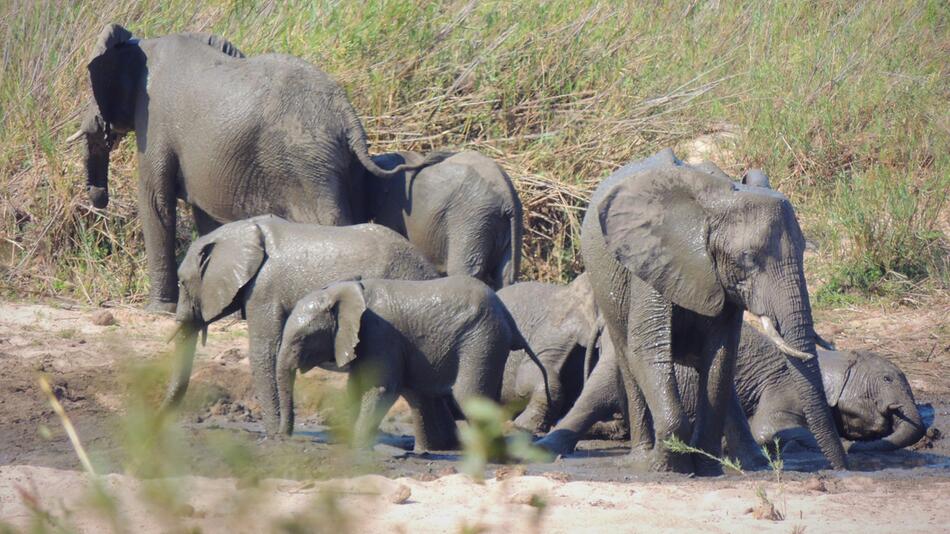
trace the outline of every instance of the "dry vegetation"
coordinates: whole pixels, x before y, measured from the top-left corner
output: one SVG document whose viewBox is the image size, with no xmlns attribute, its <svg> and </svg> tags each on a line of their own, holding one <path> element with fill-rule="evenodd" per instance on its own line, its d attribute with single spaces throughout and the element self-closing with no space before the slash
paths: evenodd
<svg viewBox="0 0 950 534">
<path fill-rule="evenodd" d="M 526 206 L 526 278 L 567 280 L 581 269 L 575 239 L 588 193 L 600 179 L 623 162 L 706 135 L 726 145 L 717 162 L 733 175 L 750 166 L 764 167 L 776 186 L 796 201 L 808 235 L 819 247 L 818 259 L 810 265 L 820 283 L 818 302 L 835 304 L 869 295 L 942 292 L 948 285 L 946 200 L 950 189 L 950 85 L 948 74 L 950 8 L 942 1 L 796 2 L 685 2 L 657 7 L 619 2 L 421 2 L 410 0 L 360 2 L 260 1 L 100 1 L 72 2 L 11 0 L 0 5 L 0 33 L 4 42 L 0 75 L 0 253 L 5 291 L 17 297 L 56 294 L 96 304 L 111 301 L 139 302 L 145 294 L 144 251 L 136 210 L 133 143 L 126 140 L 112 158 L 112 202 L 105 213 L 90 209 L 82 191 L 83 173 L 75 149 L 64 146 L 90 93 L 83 66 L 98 31 L 105 22 L 120 22 L 142 38 L 187 30 L 216 32 L 251 54 L 275 51 L 298 55 L 324 68 L 344 84 L 365 122 L 373 150 L 475 148 L 501 161 L 515 179 Z M 190 239 L 190 228 L 181 228 L 182 246 Z"/>
</svg>

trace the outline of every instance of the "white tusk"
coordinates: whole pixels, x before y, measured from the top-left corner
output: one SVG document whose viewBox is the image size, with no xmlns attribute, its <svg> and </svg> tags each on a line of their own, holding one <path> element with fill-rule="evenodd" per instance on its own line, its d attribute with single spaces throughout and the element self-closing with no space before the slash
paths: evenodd
<svg viewBox="0 0 950 534">
<path fill-rule="evenodd" d="M 74 134 L 70 135 L 65 141 L 66 144 L 71 144 L 75 142 L 81 138 L 84 134 L 85 133 L 81 130 L 77 130 Z"/>
<path fill-rule="evenodd" d="M 830 342 L 824 339 L 816 332 L 814 337 L 817 345 L 827 350 L 832 351 L 836 350 L 835 346 Z"/>
<path fill-rule="evenodd" d="M 765 334 L 779 349 L 783 353 L 789 356 L 805 361 L 811 360 L 814 356 L 791 347 L 782 337 L 777 331 L 768 317 L 764 316 L 759 316 Z"/>
</svg>

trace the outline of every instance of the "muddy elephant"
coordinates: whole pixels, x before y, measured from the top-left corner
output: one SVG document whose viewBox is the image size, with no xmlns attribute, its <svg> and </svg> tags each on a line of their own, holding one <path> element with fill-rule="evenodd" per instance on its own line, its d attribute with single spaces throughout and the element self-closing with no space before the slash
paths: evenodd
<svg viewBox="0 0 950 534">
<path fill-rule="evenodd" d="M 522 238 L 522 205 L 510 178 L 495 161 L 477 152 L 467 151 L 452 154 L 445 160 L 417 171 L 408 171 L 392 177 L 381 178 L 370 173 L 366 174 L 369 216 L 371 221 L 386 226 L 407 237 L 441 273 L 449 275 L 469 275 L 481 280 L 496 290 L 514 283 L 519 276 Z M 373 156 L 374 160 L 380 168 L 391 169 L 401 165 L 421 165 L 427 158 L 416 152 L 399 152 Z"/>
<path fill-rule="evenodd" d="M 224 225 L 199 239 L 190 246 L 178 272 L 181 285 L 177 313 L 178 332 L 176 336 L 175 365 L 163 406 L 164 410 L 173 406 L 183 397 L 187 388 L 199 332 L 217 320 L 238 311 L 248 320 L 249 354 L 254 391 L 262 409 L 265 428 L 268 434 L 275 434 L 278 428 L 279 412 L 275 365 L 285 321 L 296 303 L 308 293 L 336 281 L 364 278 L 383 278 L 421 280 L 436 278 L 438 274 L 420 253 L 401 236 L 382 226 L 370 224 L 336 227 L 289 222 L 276 216 L 261 216 Z"/>
<path fill-rule="evenodd" d="M 630 412 L 648 414 L 632 432 L 632 460 L 647 469 L 720 474 L 721 466 L 706 459 L 673 453 L 663 444 L 673 437 L 715 455 L 721 455 L 724 419 L 729 407 L 743 311 L 756 314 L 789 361 L 788 367 L 810 428 L 833 468 L 846 468 L 846 457 L 823 391 L 817 360 L 814 328 L 803 268 L 804 239 L 790 201 L 781 194 L 766 188 L 746 186 L 679 161 L 669 149 L 623 167 L 606 179 L 594 193 L 582 224 L 581 251 L 599 308 L 603 313 L 616 353 Z M 678 392 L 675 365 L 691 367 L 699 376 L 696 391 Z M 695 422 L 689 420 L 686 404 L 696 406 Z"/>
<path fill-rule="evenodd" d="M 178 290 L 175 266 L 176 203 L 180 198 L 191 206 L 199 233 L 204 234 L 223 223 L 271 213 L 294 221 L 344 226 L 365 221 L 363 172 L 381 176 L 397 174 L 402 168 L 382 169 L 369 158 L 364 130 L 342 88 L 324 72 L 301 59 L 273 53 L 247 59 L 228 41 L 204 34 L 182 34 L 139 40 L 121 25 L 108 24 L 100 33 L 88 69 L 93 98 L 79 130 L 69 140 L 84 139 L 83 154 L 89 196 L 94 207 L 105 208 L 108 202 L 108 172 L 110 152 L 127 132 L 136 132 L 139 210 L 144 233 L 150 283 L 149 310 L 174 311 Z"/>
<path fill-rule="evenodd" d="M 851 452 L 892 450 L 913 445 L 923 436 L 925 429 L 907 378 L 899 368 L 879 355 L 863 351 L 833 351 L 818 347 L 817 353 L 827 399 L 841 436 Z M 727 455 L 741 458 L 744 466 L 751 467 L 762 461 L 760 447 L 778 438 L 784 449 L 788 446 L 818 449 L 818 445 L 810 431 L 784 356 L 777 346 L 756 328 L 743 322 L 737 360 L 735 387 L 740 408 L 727 414 L 724 444 Z M 569 453 L 597 422 L 609 422 L 613 436 L 622 436 L 627 432 L 626 417 L 617 426 L 613 417 L 627 411 L 622 378 L 608 336 L 604 336 L 605 346 L 598 351 L 599 356 L 586 380 L 584 389 L 579 397 L 565 399 L 572 407 L 550 433 L 559 442 L 561 453 Z M 677 367 L 678 388 L 696 388 L 697 376 L 685 367 Z M 696 415 L 687 409 L 692 420 Z"/>
<path fill-rule="evenodd" d="M 584 363 L 595 344 L 603 327 L 586 274 L 582 274 L 568 285 L 534 282 L 520 282 L 498 291 L 498 296 L 511 313 L 518 327 L 547 370 L 549 391 L 545 391 L 540 372 L 524 351 L 515 351 L 510 355 L 505 369 L 501 400 L 507 405 L 521 405 L 525 408 L 515 420 L 515 426 L 536 433 L 544 432 L 565 414 L 580 393 L 584 379 Z"/>
<path fill-rule="evenodd" d="M 847 442 L 849 452 L 896 450 L 913 445 L 924 435 L 925 429 L 907 378 L 897 366 L 879 355 L 865 351 L 835 351 L 818 348 L 818 356 L 826 397 L 831 408 L 840 434 Z M 787 363 L 775 346 L 756 329 L 747 326 L 743 329 L 736 375 L 736 388 L 753 437 L 758 444 L 767 444 L 777 437 L 784 443 L 795 442 L 813 449 L 816 441 L 808 430 L 807 422 L 790 376 L 786 370 Z"/>
<path fill-rule="evenodd" d="M 289 316 L 280 339 L 280 351 L 277 363 L 277 379 L 280 402 L 280 431 L 289 435 L 293 428 L 293 387 L 297 369 L 305 371 L 316 366 L 350 372 L 347 389 L 351 406 L 357 407 L 353 440 L 360 445 L 370 444 L 382 419 L 401 394 L 411 407 L 417 450 L 445 450 L 458 448 L 454 415 L 456 403 L 476 395 L 493 399 L 499 398 L 508 351 L 522 349 L 534 356 L 505 307 L 492 290 L 479 280 L 466 276 L 451 276 L 443 279 L 425 281 L 375 280 L 340 282 L 309 294 L 298 302 Z"/>
</svg>

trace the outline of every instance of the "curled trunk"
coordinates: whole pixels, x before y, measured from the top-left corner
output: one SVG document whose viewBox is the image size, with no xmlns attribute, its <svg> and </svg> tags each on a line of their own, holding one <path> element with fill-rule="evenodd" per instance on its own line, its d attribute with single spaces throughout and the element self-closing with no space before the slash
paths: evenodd
<svg viewBox="0 0 950 534">
<path fill-rule="evenodd" d="M 910 446 L 922 438 L 925 432 L 925 428 L 913 399 L 908 400 L 890 415 L 892 419 L 892 433 L 880 439 L 867 441 L 858 441 L 853 443 L 849 450 L 854 452 L 891 451 Z"/>
</svg>

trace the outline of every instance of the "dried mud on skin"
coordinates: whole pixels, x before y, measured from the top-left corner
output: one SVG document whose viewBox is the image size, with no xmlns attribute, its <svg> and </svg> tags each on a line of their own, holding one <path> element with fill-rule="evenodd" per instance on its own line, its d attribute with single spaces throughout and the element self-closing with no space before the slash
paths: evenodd
<svg viewBox="0 0 950 534">
<path fill-rule="evenodd" d="M 377 498 L 350 495 L 343 500 L 356 512 L 367 506 L 379 508 L 388 527 L 423 524 L 435 531 L 481 521 L 491 529 L 534 526 L 537 516 L 531 503 L 547 502 L 543 517 L 546 531 L 586 526 L 596 517 L 599 525 L 640 523 L 660 529 L 742 527 L 788 532 L 797 523 L 816 531 L 865 524 L 872 516 L 889 525 L 882 511 L 892 510 L 892 518 L 921 509 L 915 524 L 923 531 L 948 524 L 950 511 L 933 503 L 950 501 L 950 439 L 935 439 L 918 450 L 852 455 L 852 473 L 814 471 L 825 463 L 818 454 L 787 454 L 783 486 L 787 503 L 775 502 L 785 521 L 756 520 L 747 510 L 757 507 L 756 486 L 775 484 L 770 471 L 698 480 L 667 474 L 633 474 L 624 468 L 626 450 L 620 441 L 584 441 L 578 454 L 549 463 L 518 467 L 491 465 L 485 471 L 488 484 L 480 485 L 455 472 L 459 453 L 417 455 L 409 453 L 412 443 L 407 407 L 401 401 L 382 424 L 384 434 L 368 468 L 393 488 Z M 172 318 L 152 316 L 134 308 L 109 308 L 110 319 L 99 310 L 54 303 L 46 305 L 0 302 L 0 517 L 25 517 L 17 488 L 32 483 L 69 503 L 83 481 L 78 462 L 54 414 L 36 386 L 37 373 L 45 372 L 97 465 L 105 473 L 123 473 L 122 450 L 116 436 L 116 425 L 125 407 L 119 371 L 129 363 L 157 358 L 171 348 L 163 341 L 174 326 Z M 196 442 L 211 429 L 224 429 L 269 457 L 290 451 L 311 459 L 302 476 L 284 468 L 270 475 L 278 478 L 340 475 L 322 466 L 333 461 L 342 446 L 329 443 L 323 415 L 305 409 L 300 412 L 300 436 L 280 442 L 260 441 L 259 413 L 251 397 L 245 325 L 226 319 L 211 327 L 207 346 L 199 348 L 189 396 L 201 397 L 202 405 L 180 419 L 187 439 Z M 950 430 L 950 367 L 946 338 L 933 338 L 934 324 L 950 312 L 945 303 L 942 309 L 936 306 L 890 311 L 850 309 L 819 313 L 819 329 L 843 348 L 873 349 L 899 364 L 909 377 L 919 401 L 934 405 L 937 429 Z M 193 456 L 186 465 L 195 485 L 235 487 L 233 479 L 221 478 L 221 465 Z M 195 512 L 189 521 L 203 528 L 222 527 L 228 519 L 195 494 L 189 504 Z M 299 380 L 332 394 L 343 387 L 345 375 L 316 371 Z M 135 478 L 110 474 L 115 488 L 133 488 Z M 502 506 L 504 513 L 487 519 L 481 514 L 491 506 Z M 284 491 L 275 486 L 274 496 L 284 502 Z M 283 480 L 276 485 L 310 484 Z"/>
</svg>

